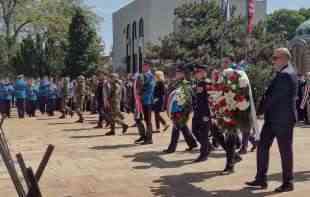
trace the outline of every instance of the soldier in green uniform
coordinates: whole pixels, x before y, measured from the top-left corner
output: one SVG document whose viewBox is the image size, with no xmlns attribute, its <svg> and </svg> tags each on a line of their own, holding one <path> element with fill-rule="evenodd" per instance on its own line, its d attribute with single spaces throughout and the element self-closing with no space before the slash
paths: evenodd
<svg viewBox="0 0 310 197">
<path fill-rule="evenodd" d="M 83 123 L 84 121 L 84 119 L 82 113 L 83 106 L 85 98 L 86 92 L 86 86 L 85 77 L 81 75 L 78 77 L 77 84 L 75 91 L 75 92 L 76 109 L 75 110 L 78 116 L 79 116 L 79 121 L 78 119 L 77 123 Z"/>
<path fill-rule="evenodd" d="M 96 108 L 97 110 L 96 105 L 97 105 L 96 102 L 96 94 L 98 82 L 96 75 L 95 75 L 91 78 L 90 83 L 90 108 L 91 114 L 96 114 Z"/>
<path fill-rule="evenodd" d="M 69 87 L 70 79 L 69 77 L 65 77 L 61 79 L 60 90 L 61 94 L 61 98 L 60 111 L 62 115 L 61 114 L 60 119 L 65 119 L 66 115 L 67 111 L 68 112 L 72 113 L 72 111 L 67 105 L 67 104 L 69 100 Z"/>
<path fill-rule="evenodd" d="M 110 119 L 111 125 L 111 130 L 105 135 L 115 135 L 115 124 L 117 123 L 123 126 L 123 134 L 127 132 L 128 126 L 123 120 L 123 116 L 120 109 L 121 93 L 121 81 L 120 83 L 118 74 L 114 73 L 112 74 L 111 75 L 111 84 L 110 82 L 111 87 L 110 102 L 110 113 L 111 121 Z"/>
</svg>

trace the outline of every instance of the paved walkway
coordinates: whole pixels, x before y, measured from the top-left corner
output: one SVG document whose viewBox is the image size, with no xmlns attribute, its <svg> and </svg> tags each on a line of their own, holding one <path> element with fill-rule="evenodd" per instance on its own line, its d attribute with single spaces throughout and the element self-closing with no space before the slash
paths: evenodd
<svg viewBox="0 0 310 197">
<path fill-rule="evenodd" d="M 207 162 L 196 164 L 191 163 L 197 156 L 197 151 L 193 153 L 187 153 L 183 151 L 186 147 L 183 141 L 179 144 L 177 153 L 170 155 L 162 155 L 161 151 L 166 148 L 170 137 L 170 132 L 155 134 L 155 145 L 145 146 L 137 146 L 132 143 L 138 137 L 135 128 L 131 128 L 128 134 L 109 137 L 104 136 L 106 129 L 96 130 L 91 129 L 95 124 L 96 116 L 87 115 L 87 122 L 83 124 L 72 123 L 75 119 L 61 120 L 44 116 L 36 118 L 23 120 L 11 119 L 5 123 L 5 128 L 13 153 L 22 152 L 26 161 L 36 168 L 48 144 L 54 144 L 56 149 L 40 183 L 44 197 L 150 197 L 154 196 L 167 197 L 207 197 L 211 196 L 222 197 L 256 197 L 275 196 L 298 197 L 308 197 L 310 193 L 310 128 L 297 128 L 295 134 L 295 152 L 296 192 L 278 195 L 272 193 L 273 189 L 279 185 L 281 180 L 279 154 L 275 143 L 273 147 L 270 171 L 270 190 L 251 190 L 244 187 L 244 182 L 252 179 L 255 173 L 255 154 L 251 153 L 245 156 L 243 161 L 236 168 L 236 173 L 229 176 L 220 176 L 219 172 L 224 168 L 225 161 L 224 152 L 219 150 L 211 154 Z M 2 162 L 0 160 L 0 197 L 13 197 L 17 196 L 12 185 Z"/>
</svg>

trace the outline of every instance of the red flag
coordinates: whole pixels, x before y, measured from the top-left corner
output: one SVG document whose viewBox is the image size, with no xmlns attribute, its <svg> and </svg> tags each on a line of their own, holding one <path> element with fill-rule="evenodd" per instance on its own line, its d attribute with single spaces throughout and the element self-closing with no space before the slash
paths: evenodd
<svg viewBox="0 0 310 197">
<path fill-rule="evenodd" d="M 255 7 L 255 0 L 248 0 L 248 20 L 247 31 L 248 33 L 252 33 L 254 27 Z"/>
</svg>

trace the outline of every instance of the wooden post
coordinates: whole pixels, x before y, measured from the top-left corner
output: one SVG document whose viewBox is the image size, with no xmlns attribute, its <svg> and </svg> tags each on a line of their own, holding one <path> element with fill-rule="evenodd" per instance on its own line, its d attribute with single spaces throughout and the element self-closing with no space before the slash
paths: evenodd
<svg viewBox="0 0 310 197">
<path fill-rule="evenodd" d="M 38 182 L 35 177 L 35 176 L 31 167 L 29 168 L 27 168 L 27 172 L 31 185 L 31 187 L 27 195 L 27 197 L 42 197 L 41 191 L 40 191 L 39 187 Z"/>
<path fill-rule="evenodd" d="M 51 156 L 53 152 L 55 147 L 53 145 L 49 145 L 40 163 L 35 175 L 36 179 L 39 181 L 44 171 Z"/>
</svg>

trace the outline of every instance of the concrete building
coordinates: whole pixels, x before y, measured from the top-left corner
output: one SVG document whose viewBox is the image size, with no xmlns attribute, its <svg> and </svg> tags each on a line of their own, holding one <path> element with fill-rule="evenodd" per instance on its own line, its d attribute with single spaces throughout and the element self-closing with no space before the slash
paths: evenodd
<svg viewBox="0 0 310 197">
<path fill-rule="evenodd" d="M 158 42 L 160 38 L 174 31 L 176 27 L 176 21 L 174 13 L 174 9 L 185 3 L 192 2 L 201 2 L 201 0 L 136 0 L 116 11 L 113 15 L 113 43 L 112 56 L 113 66 L 115 70 L 121 70 L 134 73 L 141 70 L 144 55 L 144 47 L 146 43 L 154 43 Z M 266 14 L 266 0 L 256 0 L 256 11 L 255 22 L 259 21 L 265 18 Z M 233 5 L 236 9 L 236 15 L 247 16 L 247 0 L 231 0 Z"/>
</svg>

